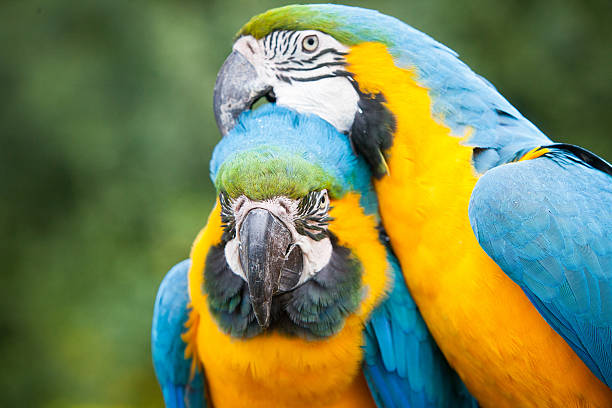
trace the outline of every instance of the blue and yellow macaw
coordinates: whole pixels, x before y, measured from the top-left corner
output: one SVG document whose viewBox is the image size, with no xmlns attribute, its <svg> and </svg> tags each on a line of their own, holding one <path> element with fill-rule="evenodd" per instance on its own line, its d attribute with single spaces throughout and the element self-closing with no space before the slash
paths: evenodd
<svg viewBox="0 0 612 408">
<path fill-rule="evenodd" d="M 476 407 L 475 401 L 434 343 L 407 289 L 395 258 L 385 242 L 378 215 L 377 202 L 366 163 L 352 154 L 349 141 L 326 122 L 314 115 L 302 115 L 270 104 L 244 116 L 238 126 L 216 146 L 211 163 L 211 177 L 220 195 L 207 223 L 194 242 L 190 258 L 174 267 L 161 284 L 155 306 L 152 334 L 153 361 L 167 407 L 375 407 Z"/>
<path fill-rule="evenodd" d="M 348 137 L 356 153 L 368 162 L 374 175 L 381 217 L 411 293 L 439 347 L 481 405 L 492 407 L 542 406 L 612 406 L 612 166 L 580 147 L 553 143 L 504 99 L 488 81 L 471 71 L 452 50 L 398 20 L 375 11 L 337 5 L 297 5 L 274 9 L 253 18 L 240 30 L 232 52 L 221 69 L 215 87 L 214 104 L 217 123 L 223 133 L 233 127 L 237 116 L 261 97 L 299 112 L 318 115 Z"/>
</svg>

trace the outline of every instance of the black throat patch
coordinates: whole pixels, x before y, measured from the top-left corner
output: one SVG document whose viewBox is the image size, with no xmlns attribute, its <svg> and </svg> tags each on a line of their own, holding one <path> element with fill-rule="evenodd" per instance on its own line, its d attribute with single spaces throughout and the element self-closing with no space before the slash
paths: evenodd
<svg viewBox="0 0 612 408">
<path fill-rule="evenodd" d="M 368 94 L 361 92 L 357 83 L 353 79 L 352 83 L 359 96 L 358 107 L 349 135 L 353 148 L 357 154 L 362 155 L 372 170 L 373 176 L 379 179 L 389 171 L 386 162 L 387 158 L 387 151 L 392 145 L 393 139 L 393 135 L 396 130 L 396 121 L 394 116 L 391 112 L 383 103 L 387 101 L 382 93 L 374 94 Z"/>
<path fill-rule="evenodd" d="M 338 245 L 336 237 L 330 234 L 333 249 L 330 262 L 312 278 L 294 290 L 273 297 L 270 325 L 266 331 L 276 331 L 287 335 L 310 339 L 322 339 L 336 334 L 343 326 L 345 319 L 357 309 L 361 300 L 361 283 L 362 267 L 348 248 Z M 203 291 L 207 296 L 209 308 L 219 326 L 225 333 L 238 338 L 251 338 L 264 332 L 257 322 L 250 301 L 247 283 L 232 271 L 226 261 L 223 243 L 210 248 L 205 263 Z"/>
</svg>

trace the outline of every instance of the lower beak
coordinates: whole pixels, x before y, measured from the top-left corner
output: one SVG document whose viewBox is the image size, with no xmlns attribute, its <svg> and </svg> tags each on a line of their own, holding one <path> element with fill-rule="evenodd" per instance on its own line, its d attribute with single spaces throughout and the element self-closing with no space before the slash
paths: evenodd
<svg viewBox="0 0 612 408">
<path fill-rule="evenodd" d="M 233 51 L 227 58 L 218 73 L 214 89 L 213 105 L 216 122 L 223 136 L 225 136 L 235 125 L 240 114 L 249 109 L 261 97 L 267 94 L 272 88 L 261 80 L 254 66 L 238 51 Z"/>
<path fill-rule="evenodd" d="M 250 295 L 250 299 L 256 319 L 262 328 L 267 328 L 270 323 L 270 316 L 273 296 L 280 291 L 289 289 L 297 285 L 302 268 L 302 254 L 298 247 L 294 246 L 291 233 L 284 223 L 267 210 L 256 208 L 249 211 L 240 227 L 239 233 L 240 245 L 239 250 L 241 266 L 246 276 Z"/>
</svg>

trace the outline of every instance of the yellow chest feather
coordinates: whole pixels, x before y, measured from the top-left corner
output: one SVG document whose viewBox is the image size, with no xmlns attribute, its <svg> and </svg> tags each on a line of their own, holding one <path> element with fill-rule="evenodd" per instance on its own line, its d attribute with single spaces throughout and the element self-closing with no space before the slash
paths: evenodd
<svg viewBox="0 0 612 408">
<path fill-rule="evenodd" d="M 352 48 L 348 56 L 349 68 L 364 91 L 372 93 L 382 92 L 397 121 L 393 144 L 388 154 L 389 174 L 375 183 L 385 227 L 401 265 L 408 285 L 428 326 L 443 352 L 481 405 L 493 407 L 540 406 L 612 406 L 612 391 L 596 378 L 560 336 L 552 330 L 522 292 L 481 249 L 470 227 L 468 216 L 468 202 L 477 177 L 471 166 L 472 149 L 461 145 L 461 139 L 450 135 L 450 129 L 436 122 L 431 115 L 431 101 L 426 89 L 416 84 L 414 72 L 396 67 L 385 47 L 381 44 L 367 43 Z"/>
<path fill-rule="evenodd" d="M 360 343 L 354 340 L 361 338 L 362 325 L 354 318 L 341 333 L 329 340 L 317 341 L 308 341 L 285 337 L 276 334 L 260 336 L 247 340 L 233 339 L 220 331 L 208 312 L 201 313 L 198 331 L 198 346 L 215 407 L 306 407 L 319 406 L 342 407 L 374 407 L 367 387 L 360 373 L 361 353 Z"/>
</svg>

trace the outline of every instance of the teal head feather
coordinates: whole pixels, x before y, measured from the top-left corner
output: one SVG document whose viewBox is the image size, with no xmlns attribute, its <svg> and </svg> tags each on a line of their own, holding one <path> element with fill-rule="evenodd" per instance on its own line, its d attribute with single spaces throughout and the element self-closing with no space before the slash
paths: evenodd
<svg viewBox="0 0 612 408">
<path fill-rule="evenodd" d="M 256 110 L 243 113 L 238 124 L 215 148 L 210 165 L 210 176 L 218 191 L 224 191 L 232 197 L 244 195 L 256 201 L 282 195 L 291 198 L 304 197 L 309 191 L 327 189 L 332 199 L 341 197 L 348 192 L 355 192 L 360 195 L 361 203 L 366 213 L 376 213 L 377 202 L 370 179 L 370 172 L 364 161 L 353 153 L 348 138 L 339 132 L 330 124 L 316 116 L 300 114 L 271 103 Z"/>
</svg>

